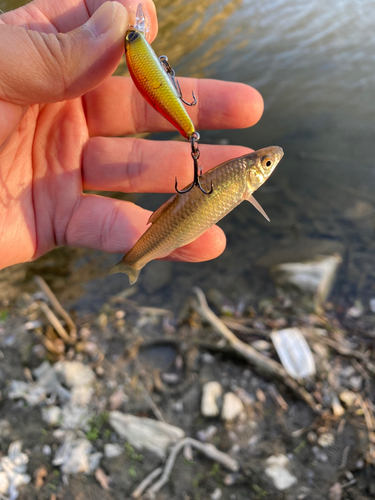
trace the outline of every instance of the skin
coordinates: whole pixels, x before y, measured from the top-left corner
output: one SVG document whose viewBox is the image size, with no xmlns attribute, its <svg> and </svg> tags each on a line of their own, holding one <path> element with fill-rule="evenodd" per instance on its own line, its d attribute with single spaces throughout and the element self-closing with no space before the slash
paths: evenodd
<svg viewBox="0 0 375 500">
<path fill-rule="evenodd" d="M 182 187 L 191 181 L 193 165 L 186 142 L 157 142 L 139 139 L 112 137 L 142 132 L 172 130 L 172 126 L 145 102 L 129 78 L 111 77 L 123 54 L 123 36 L 131 19 L 127 12 L 135 12 L 138 1 L 106 2 L 99 0 L 35 0 L 24 7 L 0 16 L 0 68 L 0 245 L 0 268 L 35 259 L 58 245 L 66 245 L 93 248 L 111 252 L 127 252 L 145 230 L 150 213 L 131 203 L 93 195 L 83 194 L 83 190 L 114 190 L 128 192 L 174 192 L 175 175 Z M 243 84 L 179 78 L 183 93 L 188 96 L 193 89 L 198 101 L 197 106 L 188 110 L 197 130 L 248 127 L 258 122 L 263 110 L 263 101 L 258 92 Z M 194 242 L 173 252 L 168 258 L 176 260 L 201 261 L 215 258 L 225 249 L 225 236 L 219 228 L 214 226 Z M 230 158 L 245 154 L 250 150 L 242 147 L 200 145 L 204 171 Z M 151 19 L 150 42 L 156 37 L 157 25 L 155 9 L 151 0 L 143 0 Z M 92 23 L 84 25 L 90 18 Z"/>
</svg>

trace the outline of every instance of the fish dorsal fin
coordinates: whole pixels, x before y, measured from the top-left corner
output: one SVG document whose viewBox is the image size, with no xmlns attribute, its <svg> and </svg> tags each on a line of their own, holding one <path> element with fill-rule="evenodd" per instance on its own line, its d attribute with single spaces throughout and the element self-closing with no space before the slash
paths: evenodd
<svg viewBox="0 0 375 500">
<path fill-rule="evenodd" d="M 271 221 L 261 206 L 253 196 L 254 195 L 250 195 L 247 199 L 266 219 L 269 223 Z"/>
<path fill-rule="evenodd" d="M 175 196 L 173 196 L 162 204 L 159 208 L 152 213 L 147 223 L 147 224 L 151 224 L 155 222 L 164 212 L 169 206 L 172 202 L 174 200 Z"/>
</svg>

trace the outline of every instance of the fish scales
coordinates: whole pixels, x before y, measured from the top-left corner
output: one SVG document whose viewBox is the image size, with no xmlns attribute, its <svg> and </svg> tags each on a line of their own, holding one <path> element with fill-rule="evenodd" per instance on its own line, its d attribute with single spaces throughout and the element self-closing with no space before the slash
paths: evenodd
<svg viewBox="0 0 375 500">
<path fill-rule="evenodd" d="M 189 139 L 195 131 L 194 126 L 185 108 L 171 79 L 161 64 L 159 59 L 142 34 L 136 30 L 128 30 L 125 37 L 125 52 L 128 68 L 131 76 L 138 90 L 148 103 L 152 106 L 175 126 L 184 137 Z"/>
<path fill-rule="evenodd" d="M 267 216 L 251 194 L 262 185 L 272 172 L 284 154 L 282 149 L 276 146 L 271 146 L 238 158 L 230 160 L 205 173 L 201 178 L 203 186 L 210 186 L 212 181 L 214 188 L 213 192 L 207 196 L 199 188 L 194 188 L 186 194 L 176 194 L 152 214 L 149 221 L 151 224 L 145 232 L 111 272 L 125 272 L 129 277 L 131 285 L 137 280 L 140 270 L 151 260 L 169 255 L 172 251 L 193 241 L 226 215 L 244 200 L 250 201 L 266 218 Z"/>
</svg>

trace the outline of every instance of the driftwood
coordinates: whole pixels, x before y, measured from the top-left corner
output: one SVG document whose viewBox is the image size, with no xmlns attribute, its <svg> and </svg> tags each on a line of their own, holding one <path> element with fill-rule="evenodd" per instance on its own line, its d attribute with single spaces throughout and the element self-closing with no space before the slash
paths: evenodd
<svg viewBox="0 0 375 500">
<path fill-rule="evenodd" d="M 313 411 L 317 413 L 321 413 L 321 408 L 310 394 L 291 377 L 287 373 L 280 363 L 268 358 L 249 345 L 243 342 L 234 335 L 227 327 L 214 313 L 209 307 L 207 303 L 206 298 L 202 290 L 197 287 L 193 287 L 198 299 L 197 312 L 219 333 L 223 336 L 234 350 L 260 371 L 267 375 L 282 381 L 294 394 L 306 402 Z"/>
</svg>

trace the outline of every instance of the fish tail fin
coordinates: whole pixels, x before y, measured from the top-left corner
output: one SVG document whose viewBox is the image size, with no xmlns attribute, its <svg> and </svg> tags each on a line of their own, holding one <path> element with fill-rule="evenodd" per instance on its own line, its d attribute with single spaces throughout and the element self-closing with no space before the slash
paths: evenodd
<svg viewBox="0 0 375 500">
<path fill-rule="evenodd" d="M 122 273 L 124 273 L 128 275 L 130 283 L 130 285 L 133 285 L 137 280 L 139 276 L 140 270 L 138 270 L 128 265 L 122 260 L 114 266 L 110 271 L 109 274 Z"/>
</svg>

